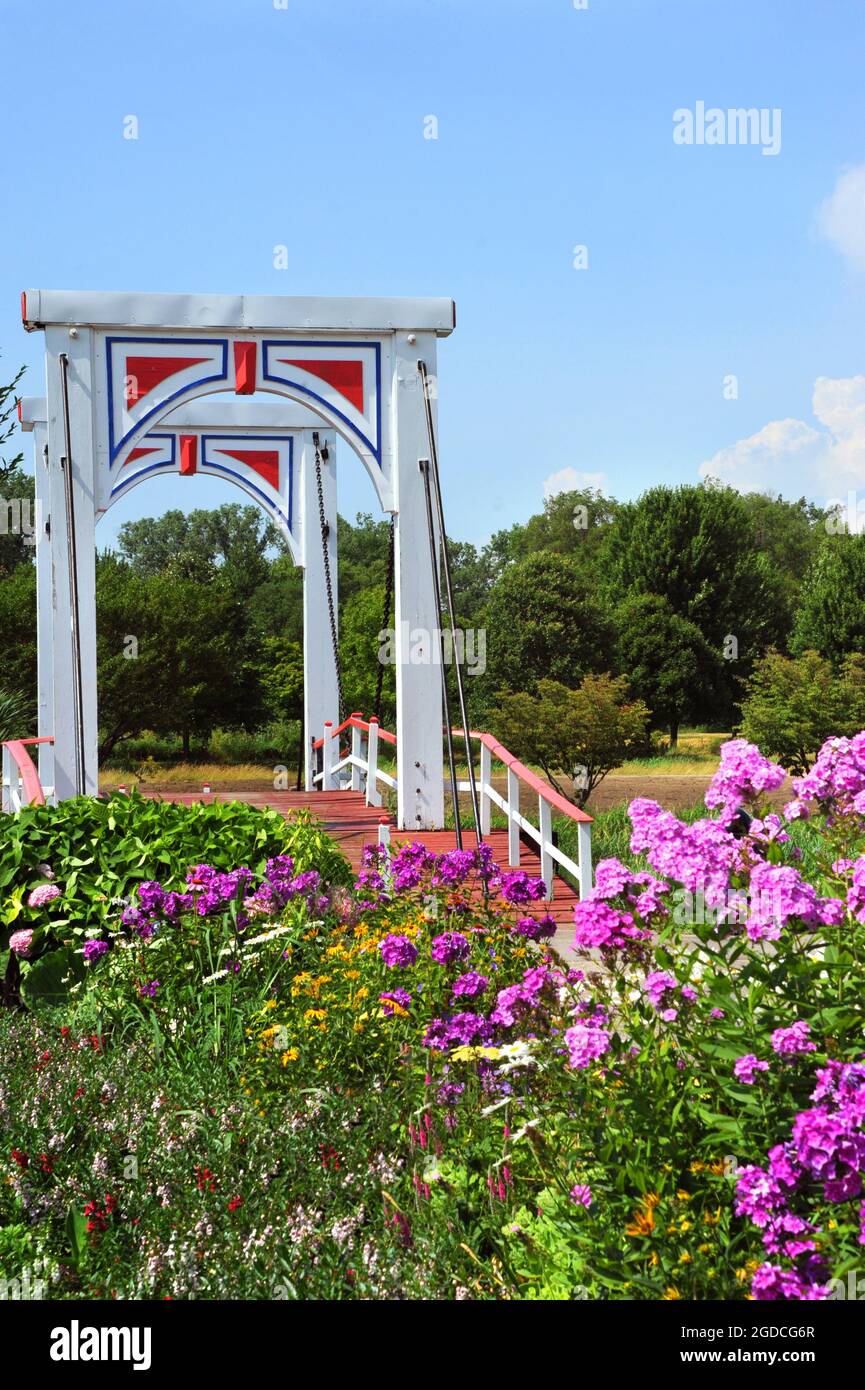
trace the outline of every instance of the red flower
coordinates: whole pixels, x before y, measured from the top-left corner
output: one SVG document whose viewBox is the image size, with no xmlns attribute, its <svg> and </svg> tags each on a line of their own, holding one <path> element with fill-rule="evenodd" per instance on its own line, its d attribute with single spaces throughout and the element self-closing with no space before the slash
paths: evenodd
<svg viewBox="0 0 865 1390">
<path fill-rule="evenodd" d="M 319 1146 L 323 1165 L 326 1169 L 331 1167 L 335 1170 L 339 1170 L 340 1164 L 336 1150 L 327 1145 L 322 1144 Z"/>
<path fill-rule="evenodd" d="M 198 1190 L 208 1190 L 211 1192 L 215 1192 L 216 1184 L 213 1175 L 209 1168 L 196 1165 L 194 1170 L 196 1177 Z"/>
<path fill-rule="evenodd" d="M 243 1199 L 239 1196 L 235 1196 L 228 1200 L 228 1210 L 231 1212 L 235 1211 L 243 1205 Z"/>
<path fill-rule="evenodd" d="M 39 1155 L 41 1171 L 48 1174 L 53 1173 L 53 1163 L 48 1153 L 43 1153 Z"/>
<path fill-rule="evenodd" d="M 15 1163 L 22 1169 L 27 1168 L 29 1161 L 28 1155 L 14 1147 L 11 1151 L 11 1156 Z"/>
</svg>

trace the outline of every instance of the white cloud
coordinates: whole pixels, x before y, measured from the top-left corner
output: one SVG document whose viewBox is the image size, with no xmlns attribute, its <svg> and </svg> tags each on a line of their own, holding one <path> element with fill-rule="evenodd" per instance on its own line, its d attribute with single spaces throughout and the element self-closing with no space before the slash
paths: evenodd
<svg viewBox="0 0 865 1390">
<path fill-rule="evenodd" d="M 608 483 L 607 475 L 602 472 L 592 473 L 579 470 L 572 467 L 566 467 L 551 474 L 543 482 L 543 495 L 545 500 L 564 492 L 580 490 L 591 488 L 604 491 Z"/>
<path fill-rule="evenodd" d="M 818 230 L 829 241 L 847 258 L 856 269 L 865 271 L 865 163 L 854 167 L 839 176 L 832 194 L 818 208 L 816 218 Z"/>
<path fill-rule="evenodd" d="M 756 433 L 722 449 L 699 467 L 700 476 L 717 478 L 743 492 L 768 490 L 790 498 L 805 495 L 825 505 L 829 501 L 865 487 L 865 375 L 845 379 L 817 378 L 812 395 L 812 410 L 821 430 L 795 418 L 770 422 Z"/>
</svg>

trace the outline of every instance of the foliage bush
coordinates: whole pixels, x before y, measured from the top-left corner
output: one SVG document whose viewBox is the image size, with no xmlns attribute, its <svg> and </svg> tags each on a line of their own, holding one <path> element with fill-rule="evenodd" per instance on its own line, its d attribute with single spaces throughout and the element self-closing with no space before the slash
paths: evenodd
<svg viewBox="0 0 865 1390">
<path fill-rule="evenodd" d="M 575 909 L 575 958 L 565 961 L 550 950 L 542 884 L 520 872 L 497 871 L 485 850 L 434 855 L 407 843 L 386 859 L 374 848 L 352 889 L 308 867 L 326 851 L 309 824 L 296 828 L 295 863 L 282 852 L 247 870 L 192 867 L 185 882 L 141 883 L 133 901 L 87 933 L 81 978 L 62 1005 L 0 1020 L 5 1069 L 0 1091 L 6 1183 L 0 1184 L 0 1227 L 35 1231 L 41 1258 L 58 1270 L 51 1296 L 561 1299 L 819 1299 L 837 1296 L 865 1240 L 865 1072 L 860 1021 L 865 972 L 865 734 L 828 743 L 781 816 L 765 808 L 786 774 L 741 739 L 728 742 L 706 798 L 711 814 L 680 819 L 642 798 L 630 805 L 628 843 L 598 864 L 594 892 Z"/>
</svg>

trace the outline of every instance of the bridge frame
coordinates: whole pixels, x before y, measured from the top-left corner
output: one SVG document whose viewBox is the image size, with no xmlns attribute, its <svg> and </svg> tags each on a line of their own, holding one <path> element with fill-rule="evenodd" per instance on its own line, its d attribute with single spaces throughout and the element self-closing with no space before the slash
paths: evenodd
<svg viewBox="0 0 865 1390">
<path fill-rule="evenodd" d="M 401 634 L 425 631 L 435 643 L 441 619 L 435 607 L 433 570 L 420 559 L 428 553 L 426 506 L 419 461 L 429 456 L 426 404 L 417 366 L 423 360 L 435 389 L 437 337 L 450 335 L 456 322 L 451 299 L 342 299 L 144 294 L 28 290 L 21 296 L 24 328 L 45 334 L 48 460 L 45 475 L 51 520 L 49 541 L 54 579 L 54 784 L 59 798 L 98 791 L 95 634 L 95 523 L 109 505 L 114 482 L 155 425 L 197 397 L 231 391 L 240 396 L 267 390 L 307 407 L 352 447 L 367 471 L 383 510 L 395 516 L 395 599 L 397 728 L 401 758 L 397 816 L 399 829 L 437 828 L 444 823 L 441 694 L 423 658 L 415 661 Z M 73 543 L 80 649 L 81 732 L 69 692 L 79 687 L 74 639 L 70 539 Z M 68 537 L 64 469 L 69 468 L 75 527 Z"/>
</svg>

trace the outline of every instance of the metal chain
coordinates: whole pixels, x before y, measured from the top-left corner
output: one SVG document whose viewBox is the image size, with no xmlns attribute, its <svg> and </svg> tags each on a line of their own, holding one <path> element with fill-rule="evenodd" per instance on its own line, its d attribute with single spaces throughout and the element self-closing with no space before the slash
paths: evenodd
<svg viewBox="0 0 865 1390">
<path fill-rule="evenodd" d="M 391 516 L 389 532 L 389 546 L 384 605 L 382 624 L 382 630 L 386 630 L 389 624 L 391 611 L 393 591 L 395 563 L 395 519 Z M 376 692 L 374 709 L 375 717 L 381 722 L 383 693 L 384 663 L 379 660 L 376 684 Z"/>
<path fill-rule="evenodd" d="M 321 471 L 322 459 L 328 456 L 327 446 L 321 451 L 319 441 L 319 435 L 316 430 L 313 434 L 315 458 L 316 481 L 322 543 L 324 574 L 338 694 L 340 724 L 344 721 L 345 711 L 336 617 L 328 548 L 329 526 L 326 519 Z"/>
</svg>

